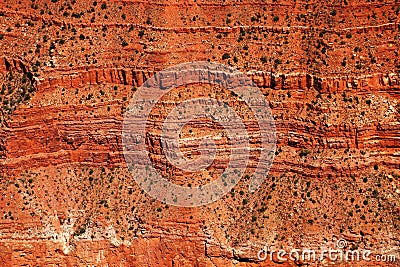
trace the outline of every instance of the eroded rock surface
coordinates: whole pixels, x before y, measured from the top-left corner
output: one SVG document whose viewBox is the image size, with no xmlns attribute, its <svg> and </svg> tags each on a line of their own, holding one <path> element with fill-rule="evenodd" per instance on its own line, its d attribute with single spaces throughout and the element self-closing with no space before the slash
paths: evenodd
<svg viewBox="0 0 400 267">
<path fill-rule="evenodd" d="M 399 260 L 400 176 L 399 31 L 399 3 L 395 1 L 235 1 L 24 1 L 0 2 L 0 111 L 0 266 L 300 266 L 325 266 L 329 262 L 280 262 L 276 259 L 259 262 L 257 251 L 267 245 L 285 249 L 335 247 L 335 238 L 344 238 L 352 249 L 369 249 L 375 254 L 394 254 Z M 125 110 L 138 88 L 157 71 L 180 63 L 207 60 L 227 64 L 245 73 L 257 84 L 270 105 L 275 121 L 277 133 L 277 149 L 274 163 L 264 184 L 253 194 L 248 193 L 246 176 L 224 199 L 200 208 L 176 208 L 152 199 L 135 183 L 128 170 L 122 152 L 121 133 Z M 248 126 L 249 133 L 256 136 L 257 130 L 242 101 L 223 89 L 181 87 L 172 93 L 152 111 L 152 123 L 159 125 L 170 107 L 183 99 L 209 95 L 225 101 L 239 112 Z M 221 154 L 208 173 L 187 178 L 186 174 L 166 167 L 159 141 L 159 130 L 149 131 L 149 148 L 154 164 L 178 183 L 193 185 L 213 179 L 226 165 L 227 155 Z M 181 150 L 189 156 L 197 156 L 196 144 L 210 128 L 215 135 L 223 135 L 219 128 L 208 121 L 199 121 L 182 134 Z M 335 262 L 339 266 L 389 266 L 399 264 L 360 261 L 351 263 Z M 222 150 L 230 144 L 222 136 L 217 144 Z M 253 157 L 248 171 L 256 166 L 257 157 Z M 260 145 L 255 137 L 252 146 Z"/>
</svg>

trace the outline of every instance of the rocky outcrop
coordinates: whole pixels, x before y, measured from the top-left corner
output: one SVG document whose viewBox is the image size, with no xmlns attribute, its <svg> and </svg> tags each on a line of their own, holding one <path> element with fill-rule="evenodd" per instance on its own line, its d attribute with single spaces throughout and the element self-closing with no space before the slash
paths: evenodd
<svg viewBox="0 0 400 267">
<path fill-rule="evenodd" d="M 0 73 L 4 90 L 0 95 L 0 266 L 7 266 L 255 266 L 318 266 L 329 262 L 282 262 L 277 259 L 258 261 L 256 252 L 265 245 L 273 245 L 284 249 L 334 247 L 333 237 L 346 239 L 349 248 L 370 249 L 375 253 L 398 254 L 399 181 L 400 87 L 398 54 L 399 40 L 399 12 L 396 1 L 374 2 L 348 1 L 333 3 L 281 1 L 275 2 L 255 1 L 117 1 L 47 1 L 8 1 L 0 3 Z M 246 177 L 220 201 L 200 208 L 181 208 L 166 205 L 152 199 L 134 181 L 124 160 L 121 133 L 126 108 L 143 82 L 160 70 L 178 63 L 209 60 L 229 65 L 247 74 L 259 88 L 271 107 L 276 126 L 277 142 L 274 163 L 262 186 L 253 194 L 248 194 Z M 241 99 L 221 88 L 178 88 L 156 105 L 149 118 L 147 148 L 155 166 L 177 182 L 190 186 L 213 179 L 226 167 L 230 143 L 219 126 L 206 120 L 198 121 L 182 132 L 181 151 L 192 159 L 199 154 L 198 144 L 204 134 L 220 134 L 216 142 L 220 153 L 210 169 L 202 173 L 191 176 L 170 165 L 162 155 L 160 128 L 169 110 L 185 99 L 210 95 L 223 100 L 237 111 L 247 128 L 254 151 L 260 146 L 256 121 Z M 338 266 L 395 266 L 399 263 L 361 262 L 355 263 L 332 262 Z M 249 176 L 257 165 L 258 153 L 252 153 L 248 167 Z"/>
</svg>

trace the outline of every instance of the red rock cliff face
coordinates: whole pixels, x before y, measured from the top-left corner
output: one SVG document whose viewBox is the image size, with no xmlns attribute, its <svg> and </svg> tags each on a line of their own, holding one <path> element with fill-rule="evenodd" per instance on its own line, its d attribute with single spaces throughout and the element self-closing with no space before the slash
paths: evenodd
<svg viewBox="0 0 400 267">
<path fill-rule="evenodd" d="M 328 2 L 266 1 L 157 1 L 151 2 L 129 1 L 90 2 L 78 1 L 8 1 L 0 3 L 1 90 L 0 145 L 1 186 L 0 209 L 0 262 L 6 266 L 287 266 L 328 264 L 326 262 L 280 262 L 276 259 L 263 261 L 257 259 L 257 251 L 266 244 L 286 249 L 334 247 L 334 238 L 345 238 L 349 248 L 369 249 L 375 254 L 393 254 L 399 256 L 399 150 L 400 122 L 399 87 L 399 8 L 397 1 L 334 1 Z M 277 135 L 277 151 L 270 173 L 261 188 L 253 194 L 248 193 L 246 178 L 221 200 L 201 208 L 178 208 L 155 201 L 139 188 L 129 173 L 122 154 L 121 132 L 126 107 L 138 88 L 157 71 L 176 64 L 198 60 L 224 63 L 245 72 L 258 86 L 269 103 L 275 120 Z M 193 125 L 194 137 L 184 132 L 182 151 L 197 153 L 191 141 L 199 139 L 209 125 L 205 121 Z M 159 132 L 153 131 L 150 150 L 160 167 L 166 165 L 160 158 Z M 153 111 L 154 122 L 159 124 L 168 102 L 182 101 L 172 95 Z M 222 90 L 215 92 L 209 91 L 235 108 L 243 103 Z M 399 263 L 362 262 L 351 263 L 335 262 L 337 266 L 395 266 Z M 203 91 L 180 88 L 181 99 L 199 96 Z M 185 174 L 176 171 L 173 176 L 181 182 L 187 182 Z M 221 164 L 214 169 L 217 174 L 225 164 Z M 257 159 L 252 159 L 251 170 Z"/>
</svg>

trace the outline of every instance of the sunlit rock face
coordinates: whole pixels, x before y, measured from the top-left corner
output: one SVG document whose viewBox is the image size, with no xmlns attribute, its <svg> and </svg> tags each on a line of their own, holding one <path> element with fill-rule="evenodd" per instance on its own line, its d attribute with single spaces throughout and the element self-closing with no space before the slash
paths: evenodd
<svg viewBox="0 0 400 267">
<path fill-rule="evenodd" d="M 399 10 L 397 1 L 333 1 L 329 2 L 267 1 L 34 1 L 0 2 L 0 214 L 0 266 L 288 266 L 328 264 L 329 258 L 322 261 L 282 261 L 275 256 L 262 261 L 256 255 L 263 245 L 286 250 L 308 248 L 317 250 L 326 247 L 334 249 L 337 238 L 346 240 L 348 249 L 369 249 L 373 254 L 398 255 L 400 203 L 399 160 L 400 113 L 399 96 Z M 143 83 L 157 72 L 171 66 L 192 61 L 218 62 L 234 68 L 247 75 L 259 88 L 271 108 L 276 129 L 276 148 L 274 161 L 261 187 L 254 193 L 248 192 L 248 184 L 259 158 L 257 153 L 251 154 L 246 174 L 230 192 L 216 202 L 196 208 L 185 208 L 165 204 L 149 196 L 134 180 L 124 159 L 121 134 L 126 110 Z M 198 143 L 206 136 L 214 138 L 218 153 L 208 170 L 190 174 L 172 166 L 163 155 L 160 139 L 160 128 L 169 111 L 184 100 L 199 97 L 211 97 L 226 102 L 243 120 L 253 148 L 260 148 L 259 130 L 253 114 L 240 97 L 223 88 L 197 84 L 175 88 L 152 109 L 147 130 L 147 150 L 156 169 L 174 183 L 190 187 L 213 181 L 227 166 L 232 144 L 220 124 L 204 119 L 189 124 L 180 131 L 180 149 L 187 158 L 199 157 Z M 397 266 L 395 262 L 353 261 L 351 266 Z M 336 266 L 347 266 L 339 261 L 335 261 Z"/>
</svg>

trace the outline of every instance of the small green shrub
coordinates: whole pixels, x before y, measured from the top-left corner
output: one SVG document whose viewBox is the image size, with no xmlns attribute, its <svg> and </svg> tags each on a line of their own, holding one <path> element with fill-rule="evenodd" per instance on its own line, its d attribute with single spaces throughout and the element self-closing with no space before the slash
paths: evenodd
<svg viewBox="0 0 400 267">
<path fill-rule="evenodd" d="M 230 58 L 230 55 L 228 53 L 225 53 L 222 55 L 222 59 L 225 60 Z"/>
<path fill-rule="evenodd" d="M 311 152 L 309 150 L 305 149 L 303 150 L 301 150 L 299 156 L 301 157 L 305 157 Z"/>
</svg>

